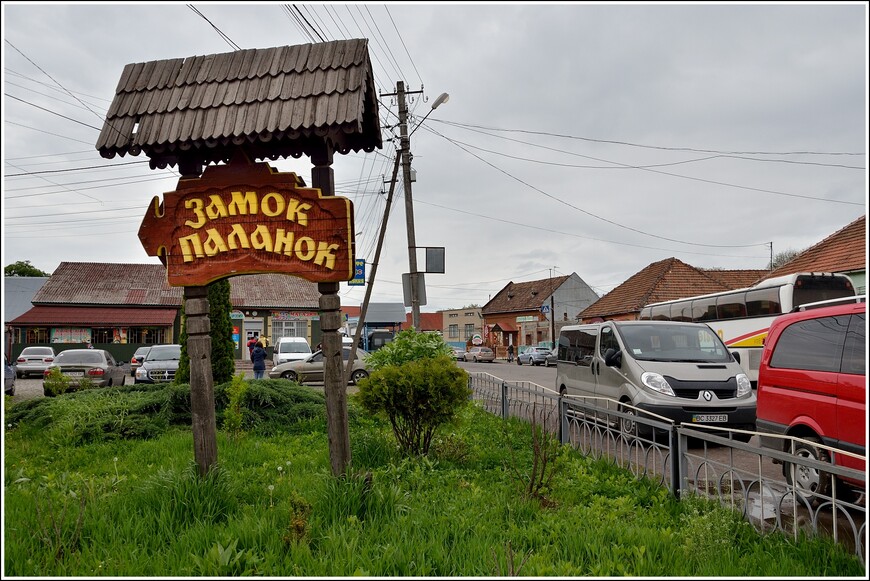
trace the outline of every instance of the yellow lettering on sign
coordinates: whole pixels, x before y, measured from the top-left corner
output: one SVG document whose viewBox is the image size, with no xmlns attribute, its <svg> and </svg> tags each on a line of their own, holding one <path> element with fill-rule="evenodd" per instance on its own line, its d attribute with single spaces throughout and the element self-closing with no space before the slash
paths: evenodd
<svg viewBox="0 0 870 581">
<path fill-rule="evenodd" d="M 231 233 L 228 238 L 228 242 L 229 248 L 235 250 L 240 247 L 246 249 L 250 248 L 250 245 L 247 233 L 240 224 L 233 224 Z"/>
<path fill-rule="evenodd" d="M 192 198 L 185 201 L 185 208 L 192 209 L 197 218 L 197 222 L 193 222 L 189 220 L 185 221 L 185 225 L 192 228 L 197 229 L 205 225 L 206 219 L 202 211 L 203 205 L 203 201 L 198 198 Z"/>
<path fill-rule="evenodd" d="M 231 192 L 232 200 L 229 206 L 230 215 L 240 215 L 257 214 L 257 199 L 256 192 L 248 191 L 244 195 L 240 192 Z"/>
<path fill-rule="evenodd" d="M 284 211 L 286 204 L 284 197 L 276 193 L 272 192 L 265 195 L 260 203 L 260 211 L 267 216 L 274 217 L 281 215 Z"/>
<path fill-rule="evenodd" d="M 211 200 L 210 204 L 206 207 L 206 214 L 210 220 L 228 217 L 228 210 L 221 196 L 213 193 L 209 198 Z"/>
</svg>

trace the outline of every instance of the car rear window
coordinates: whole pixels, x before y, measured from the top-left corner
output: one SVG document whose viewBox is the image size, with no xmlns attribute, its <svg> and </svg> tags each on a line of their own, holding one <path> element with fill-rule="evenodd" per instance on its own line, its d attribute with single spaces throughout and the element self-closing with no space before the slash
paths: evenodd
<svg viewBox="0 0 870 581">
<path fill-rule="evenodd" d="M 91 350 L 85 351 L 62 351 L 55 359 L 55 363 L 60 364 L 99 364 L 104 362 L 102 354 Z"/>
<path fill-rule="evenodd" d="M 22 351 L 21 355 L 40 355 L 38 356 L 52 355 L 53 352 L 51 348 L 45 347 L 27 347 Z"/>
</svg>

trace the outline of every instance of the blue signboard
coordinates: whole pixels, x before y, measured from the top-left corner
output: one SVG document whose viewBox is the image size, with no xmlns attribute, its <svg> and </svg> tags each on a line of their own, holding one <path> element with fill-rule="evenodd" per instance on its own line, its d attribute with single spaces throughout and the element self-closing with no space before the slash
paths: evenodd
<svg viewBox="0 0 870 581">
<path fill-rule="evenodd" d="M 365 284 L 365 259 L 355 259 L 354 266 L 354 277 L 348 283 L 348 285 L 355 286 L 360 286 Z"/>
</svg>

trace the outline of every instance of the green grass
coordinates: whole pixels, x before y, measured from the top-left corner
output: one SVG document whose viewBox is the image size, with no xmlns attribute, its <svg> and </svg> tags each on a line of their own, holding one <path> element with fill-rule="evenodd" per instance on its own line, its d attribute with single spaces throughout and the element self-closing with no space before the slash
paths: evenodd
<svg viewBox="0 0 870 581">
<path fill-rule="evenodd" d="M 229 384 L 215 386 L 218 422 L 218 468 L 202 480 L 195 471 L 186 386 L 154 386 L 88 391 L 19 403 L 5 409 L 4 538 L 4 576 L 327 576 L 681 576 L 703 577 L 864 576 L 861 561 L 827 539 L 790 540 L 779 534 L 762 536 L 733 513 L 701 499 L 674 500 L 666 490 L 605 462 L 591 461 L 566 446 L 557 452 L 555 473 L 544 498 L 529 498 L 510 466 L 531 469 L 533 452 L 530 426 L 517 421 L 505 422 L 469 404 L 455 423 L 439 429 L 428 458 L 401 458 L 386 421 L 364 415 L 350 395 L 349 410 L 353 466 L 344 478 L 331 475 L 323 393 L 279 381 L 251 381 L 244 395 L 242 430 L 222 430 Z"/>
</svg>

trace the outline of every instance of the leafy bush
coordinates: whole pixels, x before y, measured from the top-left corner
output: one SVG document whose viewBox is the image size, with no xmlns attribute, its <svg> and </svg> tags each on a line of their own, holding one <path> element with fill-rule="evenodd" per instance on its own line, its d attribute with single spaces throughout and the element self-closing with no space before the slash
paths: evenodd
<svg viewBox="0 0 870 581">
<path fill-rule="evenodd" d="M 224 415 L 223 425 L 224 429 L 234 434 L 238 434 L 241 430 L 243 421 L 243 416 L 246 410 L 242 402 L 246 395 L 249 384 L 244 378 L 244 374 L 238 374 L 233 378 L 227 391 L 229 398 L 229 402 Z"/>
<path fill-rule="evenodd" d="M 46 396 L 55 396 L 63 394 L 69 390 L 70 384 L 70 378 L 62 374 L 59 368 L 51 368 L 48 373 L 44 378 L 43 383 L 44 391 Z"/>
<path fill-rule="evenodd" d="M 373 414 L 383 413 L 388 417 L 395 437 L 403 452 L 408 455 L 424 455 L 428 453 L 435 430 L 440 426 L 452 420 L 471 395 L 467 373 L 456 365 L 452 358 L 446 355 L 435 358 L 425 358 L 398 365 L 389 365 L 374 370 L 370 376 L 360 382 L 358 397 L 363 409 Z"/>
<path fill-rule="evenodd" d="M 452 359 L 452 349 L 446 344 L 441 336 L 433 333 L 424 333 L 416 332 L 413 328 L 398 332 L 393 340 L 368 356 L 367 362 L 374 371 L 390 365 L 396 366 L 422 359 L 444 356 Z"/>
</svg>

